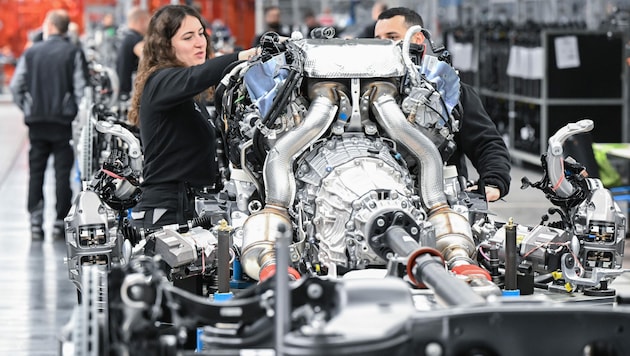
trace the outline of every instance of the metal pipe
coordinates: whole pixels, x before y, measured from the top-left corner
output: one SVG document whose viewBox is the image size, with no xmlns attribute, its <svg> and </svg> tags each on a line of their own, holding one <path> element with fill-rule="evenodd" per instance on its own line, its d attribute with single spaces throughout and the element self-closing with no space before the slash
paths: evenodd
<svg viewBox="0 0 630 356">
<path fill-rule="evenodd" d="M 301 124 L 294 128 L 279 139 L 269 152 L 265 160 L 263 171 L 263 177 L 265 193 L 265 208 L 258 213 L 249 216 L 243 225 L 243 234 L 242 255 L 243 269 L 248 276 L 258 280 L 260 272 L 266 267 L 275 265 L 276 254 L 274 248 L 277 229 L 290 229 L 291 223 L 287 210 L 291 205 L 295 197 L 296 185 L 295 178 L 291 168 L 295 157 L 303 152 L 328 129 L 334 118 L 338 107 L 335 103 L 335 86 L 328 83 L 319 83 L 311 92 L 313 100 L 308 112 Z"/>
<path fill-rule="evenodd" d="M 420 191 L 423 205 L 431 212 L 444 207 L 449 207 L 444 190 L 444 181 L 441 155 L 433 142 L 419 130 L 413 127 L 407 120 L 394 97 L 399 90 L 392 84 L 385 81 L 371 85 L 374 90 L 372 104 L 373 112 L 379 124 L 387 133 L 390 137 L 395 138 L 416 158 L 420 165 L 420 174 L 419 181 L 422 187 L 418 187 Z"/>
<path fill-rule="evenodd" d="M 302 123 L 280 138 L 268 153 L 264 163 L 263 174 L 266 204 L 270 204 L 285 208 L 290 206 L 295 196 L 296 185 L 291 166 L 295 157 L 305 150 L 328 129 L 333 120 L 337 110 L 337 106 L 333 101 L 335 96 L 332 87 L 322 85 L 313 91 L 318 95 L 314 99 L 305 118 Z"/>
<path fill-rule="evenodd" d="M 593 129 L 594 125 L 593 121 L 589 119 L 584 119 L 574 123 L 569 123 L 557 131 L 548 141 L 548 150 L 546 158 L 549 178 L 551 182 L 552 188 L 558 196 L 565 198 L 570 196 L 574 193 L 575 189 L 570 182 L 565 179 L 564 166 L 563 144 L 569 137 L 579 133 L 584 133 Z"/>
<path fill-rule="evenodd" d="M 451 265 L 470 263 L 470 257 L 475 249 L 471 228 L 466 217 L 454 211 L 449 207 L 444 188 L 443 163 L 440 153 L 434 143 L 423 133 L 408 122 L 394 97 L 398 90 L 393 84 L 386 82 L 372 83 L 372 103 L 373 111 L 378 122 L 384 129 L 390 137 L 394 137 L 416 158 L 420 165 L 419 189 L 423 206 L 428 210 L 429 220 L 435 227 L 437 247 Z"/>
</svg>

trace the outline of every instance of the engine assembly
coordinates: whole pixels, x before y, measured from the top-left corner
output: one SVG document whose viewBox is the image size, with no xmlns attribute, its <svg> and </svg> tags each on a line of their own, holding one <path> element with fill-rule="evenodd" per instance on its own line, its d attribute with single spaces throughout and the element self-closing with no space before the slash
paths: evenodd
<svg viewBox="0 0 630 356">
<path fill-rule="evenodd" d="M 369 40 L 312 39 L 288 42 L 284 52 L 266 54 L 257 62 L 240 64 L 224 79 L 233 85 L 224 89 L 219 119 L 223 120 L 231 166 L 233 187 L 252 187 L 235 192 L 239 207 L 255 207 L 261 210 L 238 210 L 248 217 L 241 228 L 243 235 L 242 256 L 243 270 L 257 281 L 264 269 L 274 265 L 273 248 L 275 230 L 290 229 L 295 237 L 291 257 L 300 273 L 338 275 L 338 269 L 348 270 L 387 265 L 388 247 L 376 247 L 369 241 L 374 232 L 395 225 L 404 226 L 415 240 L 432 240 L 451 265 L 471 263 L 475 247 L 465 204 L 449 204 L 449 197 L 455 201 L 460 190 L 447 197 L 444 187 L 443 159 L 449 156 L 454 146 L 453 135 L 458 130 L 459 122 L 451 113 L 458 99 L 459 83 L 455 71 L 445 62 L 427 60 L 419 73 L 412 61 L 405 61 L 401 47 L 389 41 Z M 445 72 L 440 87 L 423 76 L 417 78 L 422 73 Z M 456 95 L 441 95 L 440 91 L 454 90 Z M 407 76 L 410 65 L 417 76 Z M 262 225 L 267 230 L 261 234 Z"/>
<path fill-rule="evenodd" d="M 434 320 L 444 320 L 443 307 L 478 306 L 480 324 L 497 312 L 514 321 L 520 317 L 518 306 L 491 303 L 501 295 L 545 293 L 607 297 L 616 294 L 608 285 L 621 274 L 627 221 L 600 179 L 590 178 L 581 164 L 563 154 L 562 144 L 572 135 L 592 130 L 593 122 L 587 119 L 566 125 L 549 139 L 548 152 L 540 157 L 544 176 L 538 183 L 523 177 L 523 188 L 541 189 L 552 206 L 546 220 L 535 226 L 520 225 L 517 217 L 502 222 L 493 220 L 483 194 L 468 190 L 454 167 L 443 165 L 456 148 L 454 137 L 460 126 L 457 106 L 460 90 L 458 73 L 442 58 L 416 52 L 408 40 L 419 27 L 412 27 L 402 44 L 377 39 L 293 38 L 283 41 L 271 34 L 262 39 L 262 55 L 233 65 L 215 90 L 217 128 L 221 126 L 224 157 L 222 191 L 217 194 L 199 194 L 195 203 L 199 217 L 185 226 L 166 226 L 156 231 L 117 232 L 118 240 L 107 234 L 113 223 L 109 209 L 126 210 L 137 186 L 111 180 L 114 175 L 97 176 L 94 185 L 81 194 L 66 222 L 72 280 L 80 286 L 81 267 L 92 270 L 91 264 L 106 263 L 110 276 L 104 287 L 109 288 L 109 320 L 100 327 L 109 331 L 111 343 L 120 355 L 149 350 L 174 356 L 196 328 L 206 350 L 279 347 L 289 354 L 374 354 L 393 351 L 401 355 L 436 344 L 449 356 L 466 347 L 466 340 L 455 346 L 430 332 L 448 329 L 448 338 L 456 343 L 460 334 Z M 203 296 L 193 295 L 166 282 L 200 275 L 209 286 Z M 559 311 L 546 302 L 526 300 L 537 307 L 536 320 L 549 320 L 557 312 L 568 321 L 569 310 Z M 362 271 L 377 271 L 382 278 L 376 286 L 352 278 Z M 234 291 L 234 299 L 219 305 L 210 291 Z M 458 324 L 475 313 L 460 311 L 446 318 Z M 113 127 L 101 124 L 96 129 L 122 138 L 127 136 Z M 113 258 L 126 241 L 135 247 L 122 258 Z M 118 160 L 133 175 L 140 171 L 133 161 Z M 426 314 L 418 315 L 418 297 L 427 300 Z M 82 277 L 107 281 L 103 276 L 90 271 Z M 91 293 L 82 300 L 102 300 L 102 294 Z M 378 326 L 359 316 L 374 315 Z M 572 328 L 571 323 L 558 322 L 553 327 Z M 372 326 L 361 328 L 353 318 Z M 411 335 L 406 325 L 419 332 Z"/>
</svg>

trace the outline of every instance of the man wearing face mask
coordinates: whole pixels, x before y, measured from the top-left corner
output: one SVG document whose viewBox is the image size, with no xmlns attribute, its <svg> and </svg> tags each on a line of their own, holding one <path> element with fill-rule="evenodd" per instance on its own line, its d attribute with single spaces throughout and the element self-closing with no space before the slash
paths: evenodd
<svg viewBox="0 0 630 356">
<path fill-rule="evenodd" d="M 260 39 L 264 33 L 269 32 L 275 32 L 282 36 L 286 37 L 290 37 L 290 33 L 281 23 L 281 9 L 277 6 L 273 5 L 265 8 L 264 12 L 265 30 L 261 33 L 256 36 L 252 42 L 252 47 L 260 46 Z"/>
<path fill-rule="evenodd" d="M 457 148 L 448 160 L 447 164 L 456 165 L 459 175 L 468 178 L 467 166 L 465 158 L 468 157 L 479 174 L 480 181 L 484 183 L 487 202 L 496 201 L 508 193 L 511 179 L 510 174 L 510 157 L 509 152 L 494 123 L 486 112 L 478 95 L 471 86 L 461 82 L 460 103 L 461 111 L 459 132 L 455 133 L 455 141 Z M 380 14 L 375 26 L 375 38 L 397 41 L 403 40 L 408 29 L 416 25 L 423 27 L 423 21 L 421 16 L 413 10 L 402 7 L 397 7 L 386 10 Z M 422 32 L 418 32 L 411 39 L 411 44 L 424 45 L 426 39 Z"/>
</svg>

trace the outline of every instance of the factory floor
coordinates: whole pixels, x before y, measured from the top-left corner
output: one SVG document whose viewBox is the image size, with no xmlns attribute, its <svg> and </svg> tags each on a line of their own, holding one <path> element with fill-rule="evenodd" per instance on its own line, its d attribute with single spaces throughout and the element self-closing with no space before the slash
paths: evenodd
<svg viewBox="0 0 630 356">
<path fill-rule="evenodd" d="M 9 98 L 0 96 L 0 312 L 0 355 L 31 355 L 42 356 L 59 354 L 58 340 L 63 327 L 69 319 L 77 300 L 76 289 L 69 279 L 67 267 L 64 262 L 66 255 L 65 241 L 52 239 L 50 232 L 54 218 L 54 177 L 49 173 L 46 178 L 45 189 L 47 200 L 45 219 L 46 238 L 42 241 L 30 240 L 29 221 L 26 206 L 28 171 L 27 155 L 29 146 L 26 128 L 23 123 L 22 113 L 10 102 Z M 540 167 L 515 165 L 512 171 L 511 193 L 504 200 L 490 204 L 490 209 L 501 221 L 512 216 L 516 224 L 536 225 L 549 206 L 542 192 L 532 189 L 520 190 L 520 179 L 525 176 L 536 182 L 541 176 Z M 630 272 L 616 279 L 612 285 L 618 292 L 626 295 L 630 294 Z M 630 249 L 626 243 L 624 267 L 630 267 Z"/>
</svg>

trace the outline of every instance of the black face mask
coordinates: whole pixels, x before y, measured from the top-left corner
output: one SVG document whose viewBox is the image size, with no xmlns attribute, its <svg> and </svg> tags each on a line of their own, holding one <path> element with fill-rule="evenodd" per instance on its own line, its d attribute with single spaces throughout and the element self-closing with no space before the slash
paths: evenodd
<svg viewBox="0 0 630 356">
<path fill-rule="evenodd" d="M 279 32 L 281 28 L 281 27 L 279 22 L 271 22 L 273 23 L 269 23 L 266 25 L 270 28 L 269 29 L 275 32 Z"/>
</svg>

